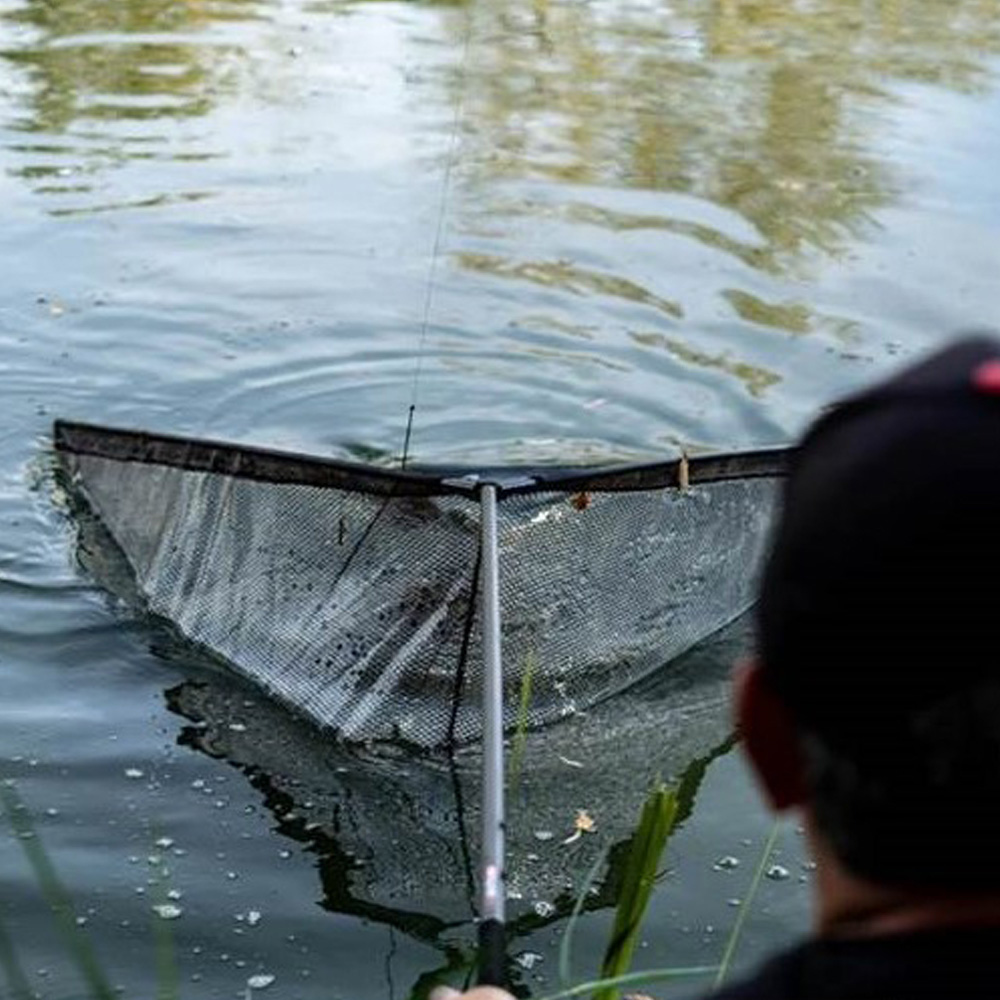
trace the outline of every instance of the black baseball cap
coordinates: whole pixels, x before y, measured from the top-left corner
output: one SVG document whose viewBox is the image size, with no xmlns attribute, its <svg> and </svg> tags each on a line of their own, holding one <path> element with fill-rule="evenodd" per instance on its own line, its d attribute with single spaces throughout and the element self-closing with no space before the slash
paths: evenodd
<svg viewBox="0 0 1000 1000">
<path fill-rule="evenodd" d="M 839 746 L 893 742 L 893 734 L 914 728 L 925 709 L 982 692 L 987 700 L 1000 689 L 1000 341 L 986 334 L 965 337 L 829 410 L 809 429 L 792 460 L 757 608 L 758 642 L 765 678 L 803 725 Z"/>
</svg>

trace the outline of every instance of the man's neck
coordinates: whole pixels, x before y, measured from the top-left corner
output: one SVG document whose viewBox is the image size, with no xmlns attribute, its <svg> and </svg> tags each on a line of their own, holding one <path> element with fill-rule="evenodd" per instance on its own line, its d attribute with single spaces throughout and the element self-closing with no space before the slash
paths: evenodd
<svg viewBox="0 0 1000 1000">
<path fill-rule="evenodd" d="M 815 899 L 816 903 L 815 924 L 818 935 L 824 937 L 869 937 L 973 926 L 1000 926 L 1000 894 L 964 893 L 901 888 L 879 884 L 860 877 L 847 870 L 816 831 L 813 824 L 807 821 L 806 828 L 811 851 L 817 862 Z"/>
</svg>

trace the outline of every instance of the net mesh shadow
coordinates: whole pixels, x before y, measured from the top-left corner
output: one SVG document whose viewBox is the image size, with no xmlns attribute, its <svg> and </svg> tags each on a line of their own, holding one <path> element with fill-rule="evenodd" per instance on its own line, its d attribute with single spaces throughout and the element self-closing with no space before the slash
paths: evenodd
<svg viewBox="0 0 1000 1000">
<path fill-rule="evenodd" d="M 488 478 L 500 483 L 499 538 L 506 727 L 538 727 L 586 709 L 631 685 L 739 615 L 749 605 L 787 454 L 759 452 L 695 460 L 682 472 L 677 462 L 603 470 L 428 470 L 405 473 L 225 444 L 58 423 L 55 444 L 71 483 L 116 546 L 128 573 L 132 598 L 299 712 L 350 740 L 393 740 L 429 747 L 476 741 L 482 733 L 478 483 Z"/>
</svg>

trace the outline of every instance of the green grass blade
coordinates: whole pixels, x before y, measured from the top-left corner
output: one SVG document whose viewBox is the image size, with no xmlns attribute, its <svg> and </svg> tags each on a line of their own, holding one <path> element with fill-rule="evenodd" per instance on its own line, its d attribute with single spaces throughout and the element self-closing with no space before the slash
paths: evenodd
<svg viewBox="0 0 1000 1000">
<path fill-rule="evenodd" d="M 726 944 L 714 984 L 716 988 L 722 985 L 728 974 L 747 917 L 760 885 L 763 874 L 774 847 L 780 827 L 779 820 L 775 819 L 769 836 L 765 844 L 746 895 L 738 911 L 734 925 Z"/>
<path fill-rule="evenodd" d="M 630 973 L 581 983 L 569 988 L 536 999 L 538 1000 L 562 1000 L 599 991 L 616 991 L 622 987 L 709 975 L 716 972 L 718 967 L 713 965 L 685 967 L 663 968 Z"/>
<path fill-rule="evenodd" d="M 679 808 L 676 792 L 659 782 L 651 791 L 644 804 L 636 831 L 633 837 L 623 879 L 610 940 L 601 967 L 601 980 L 614 980 L 627 973 L 632 961 L 642 922 L 658 874 L 660 857 L 674 827 Z M 604 986 L 595 995 L 595 1000 L 616 1000 L 618 991 L 616 986 Z"/>
<path fill-rule="evenodd" d="M 153 913 L 153 932 L 157 978 L 156 1000 L 179 1000 L 179 987 L 175 949 L 170 922 Z M 158 906 L 170 903 L 167 886 L 168 882 L 168 872 L 161 859 L 155 869 L 155 895 Z"/>
<path fill-rule="evenodd" d="M 7 933 L 5 925 L 0 921 L 0 964 L 4 971 L 12 1000 L 33 1000 L 34 996 L 29 982 L 21 966 L 12 940 Z"/>
<path fill-rule="evenodd" d="M 525 747 L 534 673 L 537 667 L 537 659 L 534 652 L 530 651 L 526 654 L 522 671 L 518 712 L 508 772 L 508 788 L 515 788 L 519 782 Z"/>
<path fill-rule="evenodd" d="M 607 847 L 603 847 L 588 873 L 573 908 L 560 944 L 559 961 L 559 978 L 561 985 L 565 986 L 571 981 L 571 949 L 577 921 L 584 905 L 587 894 L 594 883 L 598 873 L 607 856 Z"/>
<path fill-rule="evenodd" d="M 0 781 L 0 802 L 32 868 L 37 883 L 55 918 L 57 926 L 72 957 L 95 1000 L 118 1000 L 117 995 L 106 978 L 86 936 L 76 923 L 73 905 L 37 835 L 30 817 L 13 786 Z"/>
</svg>

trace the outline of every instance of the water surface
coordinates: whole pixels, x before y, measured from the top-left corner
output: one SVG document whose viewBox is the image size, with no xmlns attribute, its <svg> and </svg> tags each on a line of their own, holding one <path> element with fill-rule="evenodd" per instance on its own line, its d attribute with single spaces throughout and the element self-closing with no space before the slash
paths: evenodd
<svg viewBox="0 0 1000 1000">
<path fill-rule="evenodd" d="M 474 936 L 468 915 L 442 910 L 425 880 L 406 881 L 404 859 L 424 857 L 419 811 L 381 851 L 374 833 L 388 818 L 368 761 L 326 744 L 240 686 L 220 688 L 217 674 L 112 603 L 77 565 L 73 526 L 51 501 L 48 446 L 55 415 L 393 462 L 400 453 L 407 409 L 416 403 L 412 453 L 417 461 L 608 461 L 788 442 L 820 406 L 966 326 L 994 322 L 1000 219 L 997 67 L 1000 5 L 992 0 L 923 3 L 487 0 L 447 3 L 221 0 L 183 3 L 5 0 L 0 1 L 0 262 L 0 525 L 0 755 L 110 980 L 131 996 L 155 992 L 157 955 L 173 955 L 183 997 L 234 996 L 254 973 L 277 976 L 268 993 L 285 997 L 408 997 L 442 968 L 459 978 Z M 724 670 L 745 643 L 739 631 L 674 673 L 672 684 L 619 706 L 628 719 L 663 718 L 655 765 L 695 789 L 691 810 L 668 853 L 669 874 L 654 897 L 639 965 L 716 963 L 770 827 L 736 755 L 728 753 Z M 0 919 L 33 988 L 46 997 L 85 996 L 85 988 L 15 835 L 0 839 Z M 806 928 L 809 878 L 793 826 L 778 841 L 788 879 L 764 882 L 737 954 L 741 966 Z M 538 994 L 553 985 L 566 904 L 520 885 L 523 907 L 559 905 L 517 925 L 518 983 Z M 612 917 L 602 888 L 578 929 L 577 974 L 591 974 Z M 594 795 L 580 802 L 607 832 L 628 827 Z M 406 787 L 405 760 L 387 770 L 389 788 Z M 165 922 L 150 911 L 169 902 L 184 912 Z M 240 739 L 257 721 L 270 740 Z M 562 830 L 537 850 L 561 851 Z M 156 927 L 173 937 L 158 953 Z"/>
</svg>

